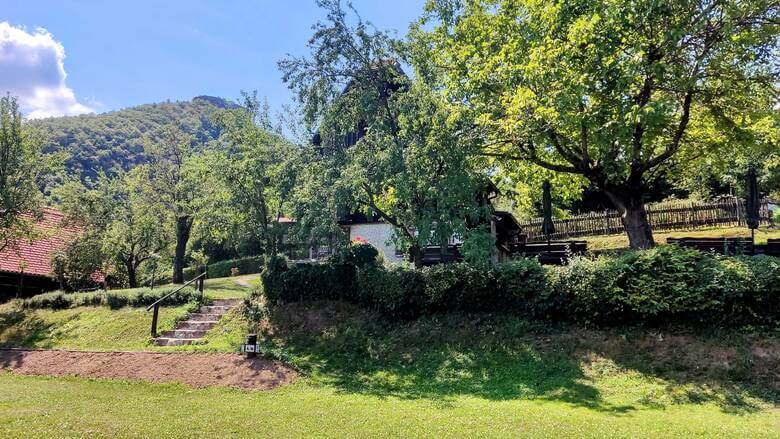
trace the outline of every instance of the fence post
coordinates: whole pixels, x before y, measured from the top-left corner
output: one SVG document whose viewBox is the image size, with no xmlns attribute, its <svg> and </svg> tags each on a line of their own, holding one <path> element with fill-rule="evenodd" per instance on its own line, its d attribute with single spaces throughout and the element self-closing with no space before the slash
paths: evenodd
<svg viewBox="0 0 780 439">
<path fill-rule="evenodd" d="M 152 338 L 156 338 L 157 336 L 157 326 L 159 310 L 159 304 L 156 304 L 153 309 L 153 315 L 151 329 L 151 334 Z"/>
<path fill-rule="evenodd" d="M 204 290 L 205 276 L 199 278 L 197 286 L 197 289 L 201 298 L 203 297 Z M 207 267 L 204 265 L 200 265 L 198 269 L 198 275 L 200 276 L 207 272 Z"/>
</svg>

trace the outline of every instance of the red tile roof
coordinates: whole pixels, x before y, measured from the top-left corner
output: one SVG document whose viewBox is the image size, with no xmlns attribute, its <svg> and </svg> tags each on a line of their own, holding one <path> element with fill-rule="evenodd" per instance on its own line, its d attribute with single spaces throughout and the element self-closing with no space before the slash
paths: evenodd
<svg viewBox="0 0 780 439">
<path fill-rule="evenodd" d="M 44 208 L 42 214 L 42 219 L 38 222 L 36 227 L 42 235 L 38 240 L 23 240 L 0 251 L 0 271 L 18 273 L 23 271 L 27 275 L 54 277 L 50 262 L 53 254 L 70 240 L 76 237 L 81 231 L 79 227 L 64 223 L 64 214 L 54 209 Z"/>
</svg>

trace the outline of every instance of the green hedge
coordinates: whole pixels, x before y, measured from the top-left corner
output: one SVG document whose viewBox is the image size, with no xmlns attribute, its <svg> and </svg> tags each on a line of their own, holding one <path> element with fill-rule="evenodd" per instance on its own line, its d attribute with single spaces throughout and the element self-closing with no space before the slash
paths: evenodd
<svg viewBox="0 0 780 439">
<path fill-rule="evenodd" d="M 345 264 L 301 265 L 289 268 L 277 259 L 274 268 L 267 268 L 262 277 L 266 296 L 273 301 L 291 301 L 321 299 L 337 299 L 358 302 L 393 316 L 409 318 L 421 315 L 453 310 L 464 311 L 510 312 L 537 318 L 601 324 L 678 322 L 685 323 L 750 324 L 780 324 L 780 259 L 766 256 L 725 257 L 672 246 L 660 246 L 647 251 L 630 251 L 617 256 L 594 258 L 574 258 L 569 265 L 558 267 L 543 267 L 536 260 L 528 259 L 499 264 L 489 269 L 480 269 L 463 263 L 438 265 L 418 270 L 402 267 L 386 268 L 373 265 L 361 267 Z"/>
<path fill-rule="evenodd" d="M 68 293 L 59 291 L 51 292 L 37 295 L 23 301 L 23 306 L 27 308 L 38 309 L 46 308 L 51 309 L 62 309 L 80 306 L 107 306 L 113 309 L 117 309 L 126 306 L 136 307 L 147 306 L 176 289 L 179 286 L 162 286 L 154 289 L 142 288 L 119 290 Z M 181 305 L 199 299 L 199 295 L 196 289 L 190 287 L 186 287 L 164 301 L 165 306 Z"/>
<path fill-rule="evenodd" d="M 260 273 L 263 267 L 264 260 L 264 256 L 252 256 L 242 258 L 220 261 L 207 265 L 207 278 L 217 278 L 228 277 L 232 275 L 232 269 L 237 267 L 239 275 Z M 195 268 L 185 268 L 184 275 L 185 280 L 190 280 L 197 275 Z"/>
</svg>

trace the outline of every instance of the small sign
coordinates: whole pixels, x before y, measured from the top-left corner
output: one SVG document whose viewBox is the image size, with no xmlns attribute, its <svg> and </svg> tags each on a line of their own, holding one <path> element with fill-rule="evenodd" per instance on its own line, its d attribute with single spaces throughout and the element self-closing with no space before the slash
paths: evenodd
<svg viewBox="0 0 780 439">
<path fill-rule="evenodd" d="M 255 353 L 259 352 L 259 345 L 251 344 L 246 344 L 241 346 L 241 352 L 248 353 Z"/>
</svg>

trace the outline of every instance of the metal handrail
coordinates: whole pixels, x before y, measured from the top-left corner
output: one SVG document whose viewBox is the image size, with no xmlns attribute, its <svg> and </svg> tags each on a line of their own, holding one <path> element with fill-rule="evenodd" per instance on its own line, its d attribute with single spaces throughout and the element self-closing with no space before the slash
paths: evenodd
<svg viewBox="0 0 780 439">
<path fill-rule="evenodd" d="M 156 339 L 157 335 L 157 325 L 160 303 L 166 299 L 184 288 L 194 282 L 199 281 L 198 289 L 202 298 L 204 287 L 204 278 L 208 272 L 204 270 L 204 272 L 182 285 L 171 293 L 165 295 L 147 307 L 146 310 L 154 309 L 151 327 L 151 336 Z"/>
<path fill-rule="evenodd" d="M 180 291 L 185 287 L 205 276 L 208 273 L 204 272 L 182 285 L 178 288 L 172 292 L 164 296 L 148 306 L 145 311 L 148 311 L 158 304 L 174 294 L 178 293 Z"/>
</svg>

